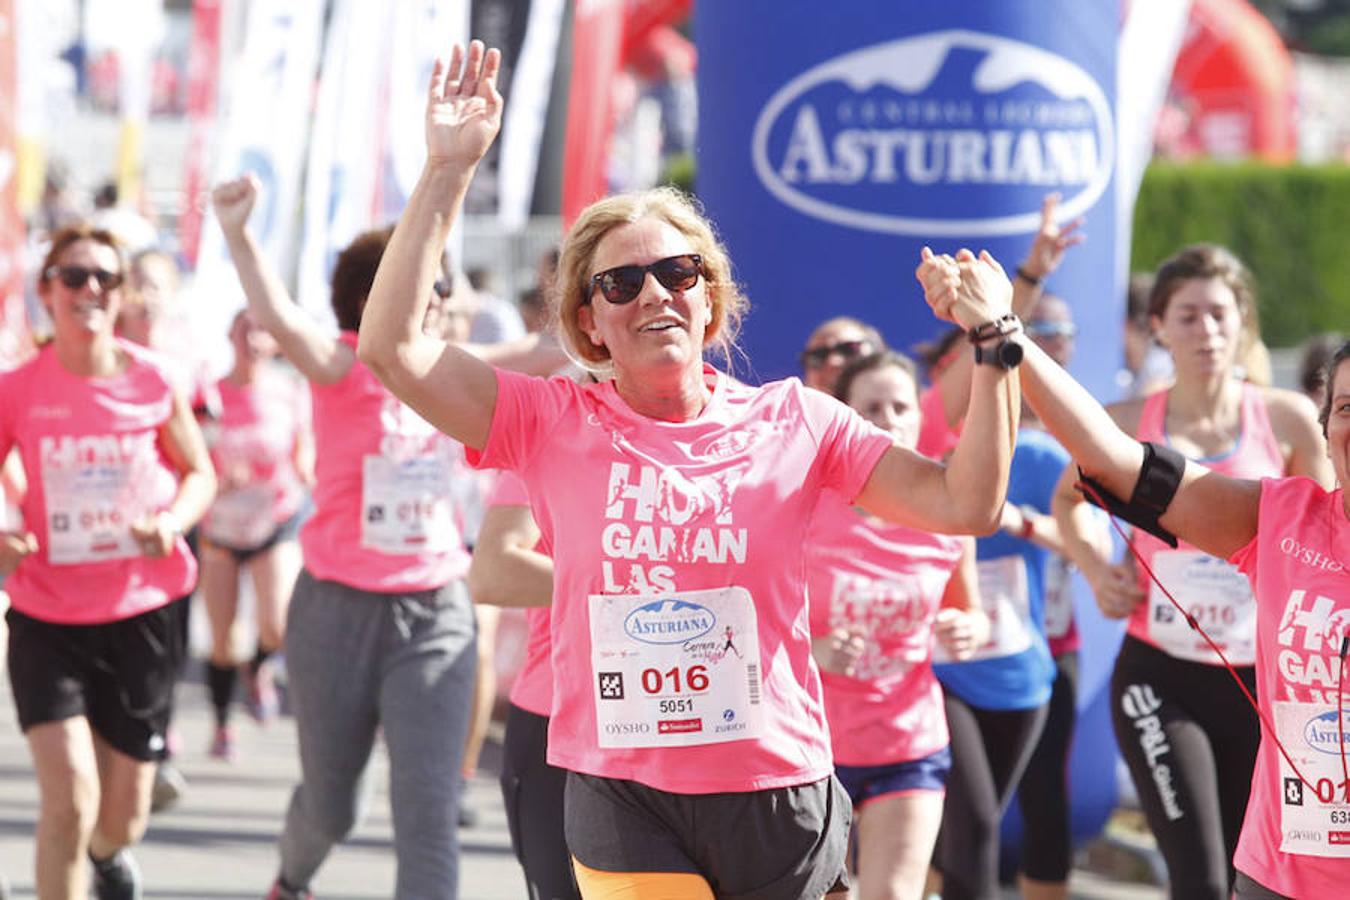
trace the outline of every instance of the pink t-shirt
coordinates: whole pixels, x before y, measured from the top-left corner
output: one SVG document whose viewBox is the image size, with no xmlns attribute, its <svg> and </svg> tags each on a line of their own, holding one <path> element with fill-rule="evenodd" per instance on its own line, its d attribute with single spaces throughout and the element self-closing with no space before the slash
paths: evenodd
<svg viewBox="0 0 1350 900">
<path fill-rule="evenodd" d="M 1330 493 L 1305 477 L 1262 480 L 1258 535 L 1230 559 L 1252 582 L 1258 606 L 1256 671 L 1258 701 L 1305 777 L 1339 784 L 1343 781 L 1341 752 L 1336 717 L 1341 642 L 1350 632 L 1350 522 L 1346 516 L 1342 489 Z M 1323 805 L 1287 766 L 1270 734 L 1263 729 L 1245 820 L 1234 859 L 1236 867 L 1266 887 L 1290 898 L 1327 898 L 1345 896 L 1350 869 L 1350 804 Z"/>
<path fill-rule="evenodd" d="M 222 403 L 219 421 L 210 425 L 210 452 L 219 483 L 218 496 L 203 521 L 203 533 L 214 542 L 239 550 L 249 550 L 267 540 L 279 525 L 297 513 L 304 500 L 305 488 L 295 464 L 296 444 L 310 428 L 309 401 L 301 383 L 265 366 L 250 385 L 237 385 L 225 379 L 215 385 Z"/>
<path fill-rule="evenodd" d="M 40 620 L 63 624 L 92 624 L 126 619 L 159 607 L 190 592 L 196 583 L 197 565 L 181 537 L 165 559 L 142 556 L 128 529 L 134 519 L 169 507 L 177 493 L 177 473 L 165 457 L 159 441 L 160 430 L 172 415 L 174 390 L 159 357 L 134 344 L 118 340 L 119 349 L 130 358 L 124 371 L 107 379 L 74 376 L 61 365 L 51 345 L 24 366 L 0 376 L 0 460 L 17 446 L 29 486 L 22 502 L 23 527 L 37 536 L 40 550 L 22 560 L 4 586 L 17 610 Z"/>
<path fill-rule="evenodd" d="M 551 665 L 551 607 L 528 607 L 525 613 L 527 629 L 525 660 L 513 682 L 509 698 L 512 704 L 529 712 L 546 717 L 550 715 L 553 689 Z M 501 472 L 486 502 L 487 508 L 506 506 L 529 506 L 529 496 L 523 483 L 514 472 Z M 547 555 L 551 555 L 547 541 L 541 538 L 534 550 Z"/>
<path fill-rule="evenodd" d="M 941 688 L 932 671 L 933 624 L 949 580 L 965 548 L 962 539 L 885 523 L 855 511 L 834 492 L 825 492 L 812 522 L 807 545 L 811 634 L 818 637 L 839 628 L 862 633 L 866 644 L 851 676 L 822 672 L 826 710 L 836 763 L 854 766 L 873 766 L 916 760 L 942 749 L 949 741 Z"/>
<path fill-rule="evenodd" d="M 332 385 L 311 384 L 313 423 L 317 448 L 314 513 L 300 530 L 306 569 L 317 578 L 336 581 L 365 591 L 392 593 L 436 588 L 466 575 L 470 560 L 456 525 L 456 510 L 449 482 L 462 445 L 443 435 L 385 389 L 364 364 L 357 359 L 344 377 Z M 338 338 L 355 351 L 356 332 L 342 332 Z"/>
<path fill-rule="evenodd" d="M 1248 590 L 1232 567 L 1181 541 L 1175 552 L 1156 537 L 1136 529 L 1133 540 L 1136 549 L 1180 603 L 1195 614 L 1201 626 L 1216 640 L 1234 665 L 1253 665 L 1253 606 Z M 1268 418 L 1265 402 L 1260 389 L 1244 382 L 1241 410 L 1241 432 L 1235 447 L 1221 457 L 1201 460 L 1208 469 L 1235 478 L 1257 479 L 1284 475 L 1285 460 Z M 1181 658 L 1217 666 L 1222 664 L 1203 637 L 1190 632 L 1178 612 L 1150 580 L 1142 567 L 1138 567 L 1139 584 L 1148 599 L 1136 607 L 1128 623 L 1128 634 Z M 1168 391 L 1162 390 L 1145 398 L 1135 436 L 1140 440 L 1168 444 L 1165 425 Z"/>
<path fill-rule="evenodd" d="M 805 533 L 821 490 L 829 487 L 853 499 L 892 440 L 839 402 L 792 379 L 753 389 L 705 367 L 712 400 L 695 419 L 668 423 L 637 414 L 619 397 L 612 383 L 580 385 L 560 377 L 548 381 L 498 371 L 498 398 L 486 447 L 469 461 L 518 471 L 526 485 L 537 523 L 554 548 L 553 667 L 555 686 L 549 737 L 549 763 L 569 770 L 638 782 L 670 792 L 703 793 L 756 790 L 800 784 L 826 777 L 832 768 L 818 673 L 810 656 L 804 553 Z"/>
<path fill-rule="evenodd" d="M 920 396 L 921 428 L 916 448 L 917 452 L 933 459 L 943 459 L 957 444 L 961 430 L 961 422 L 954 427 L 947 424 L 940 385 L 936 383 L 921 392 Z"/>
</svg>

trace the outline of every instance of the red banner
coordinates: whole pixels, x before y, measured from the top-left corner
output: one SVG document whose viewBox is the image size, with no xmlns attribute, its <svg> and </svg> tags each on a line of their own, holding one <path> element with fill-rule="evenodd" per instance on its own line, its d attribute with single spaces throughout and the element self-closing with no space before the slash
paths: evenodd
<svg viewBox="0 0 1350 900">
<path fill-rule="evenodd" d="M 179 224 L 181 251 L 190 269 L 195 266 L 203 218 L 208 164 L 207 153 L 208 143 L 215 126 L 220 58 L 221 0 L 194 0 L 192 15 L 192 34 L 188 61 L 187 114 L 190 124 L 190 134 L 185 163 L 184 204 Z"/>
<path fill-rule="evenodd" d="M 17 176 L 18 147 L 17 92 L 17 33 L 13 0 L 0 0 L 0 370 L 12 368 L 26 357 L 31 347 L 24 309 L 23 257 L 25 242 L 25 227 L 18 205 Z"/>
<path fill-rule="evenodd" d="M 606 164 L 613 125 L 611 85 L 620 65 L 625 16 L 623 0 L 578 0 L 573 28 L 572 73 L 568 103 L 568 121 L 565 140 L 562 209 L 564 228 L 568 228 L 583 208 L 606 194 Z"/>
</svg>

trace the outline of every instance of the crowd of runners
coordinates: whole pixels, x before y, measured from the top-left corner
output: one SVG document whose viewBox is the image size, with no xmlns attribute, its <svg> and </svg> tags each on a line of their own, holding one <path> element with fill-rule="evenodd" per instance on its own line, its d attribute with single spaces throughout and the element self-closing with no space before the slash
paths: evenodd
<svg viewBox="0 0 1350 900">
<path fill-rule="evenodd" d="M 1068 586 L 1080 570 L 1105 616 L 1128 621 L 1109 690 L 1116 737 L 1176 898 L 1339 897 L 1350 875 L 1350 785 L 1342 665 L 1350 645 L 1350 508 L 1341 489 L 1350 471 L 1350 343 L 1325 341 L 1301 393 L 1270 388 L 1249 277 L 1240 260 L 1216 245 L 1181 247 L 1132 298 L 1129 397 L 1105 408 L 1067 374 L 1076 330 L 1068 302 L 1050 293 L 1055 271 L 1081 237 L 1047 197 L 1040 227 L 1011 273 L 986 253 L 925 251 L 914 262 L 919 289 L 944 333 L 915 364 L 866 321 L 832 317 L 808 335 L 799 378 L 752 387 L 735 379 L 732 350 L 748 305 L 713 227 L 690 198 L 669 188 L 612 196 L 587 207 L 569 230 L 538 293 L 552 301 L 553 328 L 516 337 L 489 321 L 445 247 L 477 165 L 500 129 L 499 54 L 475 42 L 436 65 L 426 105 L 426 167 L 396 226 L 359 234 L 336 259 L 330 289 L 336 336 L 293 301 L 247 225 L 260 188 L 250 175 L 217 186 L 211 199 L 246 301 L 228 330 L 235 361 L 222 378 L 205 376 L 189 342 L 164 324 L 163 254 L 129 256 L 114 232 L 79 223 L 55 231 L 35 279 L 52 331 L 33 359 L 0 376 L 0 448 L 8 513 L 0 525 L 11 689 L 40 790 L 34 854 L 39 897 L 141 898 L 142 876 L 129 849 L 142 836 L 171 752 L 202 752 L 238 764 L 232 706 L 241 687 L 254 718 L 274 719 L 281 656 L 302 770 L 279 831 L 279 869 L 256 875 L 259 896 L 306 899 L 316 871 L 362 818 L 374 745 L 388 749 L 398 898 L 458 897 L 463 778 L 472 773 L 492 706 L 492 607 L 527 607 L 526 658 L 510 692 L 500 789 L 530 898 L 992 898 L 1000 895 L 1000 821 L 1016 792 L 1022 809 L 1019 888 L 1031 900 L 1067 897 L 1073 845 L 1067 763 L 1075 726 L 1079 642 Z M 175 748 L 171 719 L 194 591 L 211 626 L 205 680 L 216 721 L 209 748 Z M 256 600 L 256 645 L 240 648 L 236 624 L 243 576 Z M 1099 507 L 1108 507 L 1131 534 L 1124 547 Z"/>
</svg>

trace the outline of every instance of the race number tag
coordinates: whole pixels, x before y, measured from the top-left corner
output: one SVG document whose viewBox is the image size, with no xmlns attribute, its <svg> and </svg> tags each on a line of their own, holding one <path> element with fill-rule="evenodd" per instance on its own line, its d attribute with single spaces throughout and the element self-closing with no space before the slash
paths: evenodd
<svg viewBox="0 0 1350 900">
<path fill-rule="evenodd" d="M 743 588 L 729 587 L 702 591 L 646 595 L 590 595 L 589 604 L 598 744 L 602 747 L 676 747 L 760 738 L 763 724 L 757 620 L 752 598 Z"/>
<path fill-rule="evenodd" d="M 1248 580 L 1231 564 L 1197 550 L 1161 550 L 1154 555 L 1151 565 L 1158 579 L 1191 614 L 1234 665 L 1252 665 L 1255 661 L 1255 629 L 1256 607 Z M 1167 598 L 1156 583 L 1152 583 L 1149 597 L 1149 636 L 1158 646 L 1179 659 L 1217 665 L 1219 659 L 1204 638 L 1190 628 L 1185 618 Z"/>
<path fill-rule="evenodd" d="M 1019 553 L 993 559 L 976 561 L 981 605 L 990 622 L 990 633 L 988 641 L 962 662 L 1008 657 L 1023 652 L 1031 646 L 1033 629 L 1031 624 L 1028 580 L 1025 561 Z M 934 663 L 955 662 L 940 642 L 934 642 Z"/>
<path fill-rule="evenodd" d="M 452 473 L 447 459 L 441 456 L 419 456 L 404 460 L 396 460 L 378 455 L 366 455 L 363 461 L 361 542 L 364 548 L 391 555 L 449 552 L 457 538 L 449 486 Z"/>
<path fill-rule="evenodd" d="M 1275 702 L 1275 729 L 1282 743 L 1301 773 L 1316 789 L 1311 788 L 1300 779 L 1284 758 L 1280 757 L 1281 795 L 1281 851 L 1301 855 L 1342 858 L 1350 857 L 1350 785 L 1346 782 L 1341 754 L 1350 752 L 1350 747 L 1341 747 L 1341 733 L 1350 733 L 1350 713 L 1348 709 L 1342 728 L 1338 728 L 1337 710 L 1320 704 L 1294 702 Z"/>
<path fill-rule="evenodd" d="M 252 484 L 221 493 L 213 503 L 203 524 L 203 531 L 208 539 L 223 546 L 238 550 L 247 550 L 260 546 L 272 533 L 276 526 L 272 516 L 273 500 L 273 488 L 267 484 Z"/>
<path fill-rule="evenodd" d="M 141 556 L 143 552 L 130 533 L 130 525 L 149 510 L 140 500 L 144 486 L 137 483 L 137 467 L 130 461 L 64 465 L 44 464 L 41 471 L 47 510 L 47 554 L 51 565 L 81 564 Z"/>
<path fill-rule="evenodd" d="M 1050 639 L 1059 639 L 1067 635 L 1073 623 L 1072 586 L 1072 567 L 1064 558 L 1054 555 L 1048 562 L 1045 573 L 1045 591 L 1044 612 L 1046 636 Z"/>
</svg>

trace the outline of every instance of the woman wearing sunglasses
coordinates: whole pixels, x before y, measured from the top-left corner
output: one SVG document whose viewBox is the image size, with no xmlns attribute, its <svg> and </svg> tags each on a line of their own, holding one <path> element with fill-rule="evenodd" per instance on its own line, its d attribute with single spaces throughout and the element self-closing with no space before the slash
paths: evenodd
<svg viewBox="0 0 1350 900">
<path fill-rule="evenodd" d="M 1260 745 L 1233 861 L 1237 870 L 1233 895 L 1241 900 L 1340 896 L 1348 873 L 1345 820 L 1350 816 L 1349 742 L 1343 715 L 1347 687 L 1341 674 L 1350 642 L 1350 506 L 1343 489 L 1350 472 L 1350 344 L 1340 347 L 1328 369 L 1329 394 L 1319 420 L 1337 487 L 1329 490 L 1307 475 L 1227 476 L 1159 444 L 1140 444 L 1074 380 L 1029 341 L 1022 341 L 1026 356 L 1019 372 L 1027 400 L 1047 429 L 1061 441 L 1099 492 L 1112 495 L 1136 525 L 1169 534 L 1237 568 L 1250 582 L 1255 605 L 1254 674 L 1261 721 Z M 1172 748 L 1176 739 L 1160 694 L 1141 688 L 1122 697 L 1120 707 L 1138 721 L 1137 732 L 1155 734 L 1150 743 L 1169 776 L 1180 776 Z M 959 258 L 946 269 L 969 289 L 980 291 L 970 261 Z M 1210 636 L 1226 640 L 1204 609 L 1191 613 Z M 950 302 L 945 289 L 927 293 L 930 304 Z M 1190 611 L 1195 594 L 1175 591 L 1177 600 Z M 1172 897 L 1209 896 L 1204 890 L 1189 895 L 1173 881 Z"/>
<path fill-rule="evenodd" d="M 729 345 L 744 308 L 724 249 L 686 197 L 668 189 L 602 199 L 582 213 L 564 241 L 557 293 L 561 332 L 575 357 L 614 376 L 602 385 L 527 378 L 492 368 L 459 347 L 431 339 L 419 327 L 439 253 L 478 163 L 497 133 L 504 104 L 494 85 L 501 57 L 475 42 L 435 68 L 425 117 L 429 160 L 381 265 L 362 327 L 359 353 L 387 385 L 431 422 L 463 442 L 478 465 L 514 470 L 525 483 L 540 530 L 554 548 L 553 703 L 548 740 L 549 762 L 567 771 L 566 836 L 583 896 L 811 898 L 842 890 L 850 803 L 834 779 L 818 674 L 811 660 L 803 556 L 807 526 L 823 489 L 830 488 L 878 516 L 931 530 L 963 533 L 995 527 L 1003 498 L 1018 404 L 1006 367 L 979 366 L 965 432 L 947 468 L 917 456 L 839 402 L 794 380 L 750 389 L 704 363 L 705 349 Z M 1009 291 L 990 290 L 973 306 L 962 291 L 941 313 L 979 331 L 990 354 L 1001 343 Z M 936 277 L 935 260 L 926 254 L 919 277 Z"/>
<path fill-rule="evenodd" d="M 93 862 L 95 895 L 103 899 L 140 897 L 140 875 L 126 847 L 139 840 L 146 826 L 156 761 L 163 757 L 174 680 L 183 651 L 183 597 L 192 591 L 198 571 L 182 535 L 204 513 L 216 483 L 203 438 L 189 407 L 160 358 L 114 335 L 126 268 L 121 246 L 109 232 L 78 225 L 57 232 L 39 271 L 38 293 L 53 322 L 54 338 L 31 362 L 0 377 L 0 460 L 16 448 L 27 483 L 20 529 L 0 533 L 0 565 L 10 597 L 8 667 L 18 718 L 32 753 L 40 793 L 35 880 L 39 897 L 86 897 L 85 856 Z"/>
<path fill-rule="evenodd" d="M 803 373 L 802 379 L 806 386 L 832 394 L 840 374 L 847 365 L 858 358 L 882 351 L 886 348 L 885 341 L 874 327 L 853 317 L 841 316 L 824 321 L 812 331 L 800 356 Z"/>
<path fill-rule="evenodd" d="M 1233 877 L 1231 861 L 1247 803 L 1260 736 L 1258 718 L 1214 651 L 1189 626 L 1132 558 L 1116 564 L 1083 538 L 1074 507 L 1085 502 L 1073 486 L 1078 473 L 1071 467 L 1061 480 L 1056 496 L 1069 547 L 1107 617 L 1128 619 L 1128 631 L 1117 658 L 1111 685 L 1115 734 L 1147 818 L 1166 861 L 1174 896 L 1227 898 Z M 1330 486 L 1332 474 L 1318 435 L 1314 405 L 1297 393 L 1258 387 L 1242 380 L 1234 371 L 1253 335 L 1247 323 L 1255 319 L 1255 300 L 1245 268 L 1230 252 L 1208 244 L 1183 248 L 1157 269 L 1148 310 L 1157 339 L 1171 354 L 1176 379 L 1169 388 L 1107 408 L 1116 424 L 1139 440 L 1162 443 L 1224 476 L 1253 479 L 1303 475 Z M 1132 543 L 1160 580 L 1188 609 L 1204 609 L 1200 624 L 1217 640 L 1249 689 L 1255 686 L 1257 608 L 1246 580 L 1236 568 L 1192 545 L 1169 547 L 1153 535 L 1137 531 Z M 1162 743 L 1141 731 L 1140 721 L 1152 715 L 1162 723 Z"/>
</svg>

